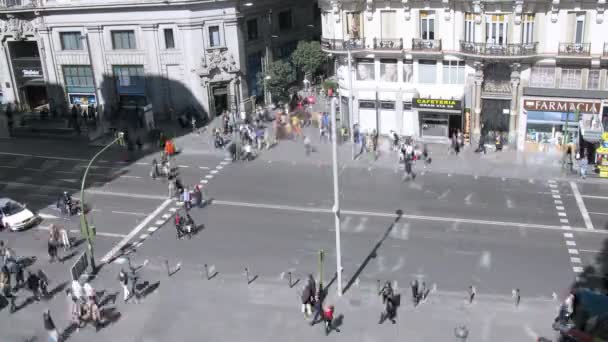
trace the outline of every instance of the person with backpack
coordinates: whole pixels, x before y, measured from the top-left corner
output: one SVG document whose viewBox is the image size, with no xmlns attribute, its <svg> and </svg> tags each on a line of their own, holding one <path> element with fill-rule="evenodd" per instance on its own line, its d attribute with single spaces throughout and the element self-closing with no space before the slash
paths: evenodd
<svg viewBox="0 0 608 342">
<path fill-rule="evenodd" d="M 121 269 L 118 276 L 118 280 L 123 290 L 123 298 L 125 303 L 127 303 L 129 298 L 130 298 L 131 294 L 128 287 L 128 278 L 127 273 L 123 270 L 125 269 Z"/>
</svg>

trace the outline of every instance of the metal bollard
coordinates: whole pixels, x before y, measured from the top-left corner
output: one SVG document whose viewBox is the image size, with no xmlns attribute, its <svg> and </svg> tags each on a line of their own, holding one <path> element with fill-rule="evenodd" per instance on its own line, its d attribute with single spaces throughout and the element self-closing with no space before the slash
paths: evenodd
<svg viewBox="0 0 608 342">
<path fill-rule="evenodd" d="M 245 269 L 246 280 L 249 285 L 249 272 L 247 266 Z"/>
<path fill-rule="evenodd" d="M 292 285 L 292 272 L 290 272 L 292 271 L 288 272 L 288 278 L 289 286 L 291 289 Z"/>
<path fill-rule="evenodd" d="M 165 264 L 167 272 L 167 275 L 170 276 L 171 276 L 171 272 L 168 259 L 165 259 Z"/>
<path fill-rule="evenodd" d="M 469 332 L 469 331 L 466 326 L 463 325 L 454 329 L 455 336 L 459 342 L 465 342 L 468 336 Z"/>
<path fill-rule="evenodd" d="M 204 267 L 207 280 L 209 280 L 209 274 L 208 265 L 206 264 L 204 264 Z"/>
</svg>

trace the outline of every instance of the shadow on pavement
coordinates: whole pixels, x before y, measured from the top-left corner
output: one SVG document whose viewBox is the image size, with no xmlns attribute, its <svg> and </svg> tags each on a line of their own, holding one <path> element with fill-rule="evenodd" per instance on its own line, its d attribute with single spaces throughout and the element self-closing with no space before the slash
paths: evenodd
<svg viewBox="0 0 608 342">
<path fill-rule="evenodd" d="M 365 268 L 371 259 L 375 258 L 377 255 L 377 253 L 382 244 L 386 239 L 388 237 L 394 226 L 401 218 L 404 212 L 400 209 L 396 211 L 396 216 L 395 220 L 391 223 L 385 232 L 382 237 L 377 243 L 351 278 L 348 282 L 343 291 L 345 293 L 348 291 Z"/>
</svg>

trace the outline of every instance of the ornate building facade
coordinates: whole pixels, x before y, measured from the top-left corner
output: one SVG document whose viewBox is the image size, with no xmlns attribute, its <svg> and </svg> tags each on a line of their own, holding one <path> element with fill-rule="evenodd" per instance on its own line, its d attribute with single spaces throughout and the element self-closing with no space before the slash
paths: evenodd
<svg viewBox="0 0 608 342">
<path fill-rule="evenodd" d="M 112 107 L 153 105 L 155 113 L 172 108 L 176 111 L 193 105 L 213 116 L 225 110 L 246 111 L 251 108 L 252 96 L 261 95 L 256 77 L 268 61 L 288 56 L 301 39 L 318 39 L 320 25 L 313 21 L 320 18 L 317 3 L 303 0 L 292 1 L 270 0 L 251 1 L 233 0 L 77 0 L 0 0 L 0 89 L 2 102 L 20 104 L 31 109 L 48 104 L 55 106 L 80 104 L 102 106 L 106 113 Z"/>
<path fill-rule="evenodd" d="M 578 138 L 578 118 L 586 120 L 601 120 L 604 105 L 603 100 L 608 99 L 608 37 L 608 21 L 605 17 L 606 0 L 519 0 L 507 1 L 473 0 L 382 1 L 378 0 L 321 0 L 322 26 L 322 47 L 335 58 L 340 90 L 343 120 L 359 124 L 363 130 L 378 129 L 382 134 L 393 130 L 402 134 L 444 140 L 453 132 L 460 130 L 476 142 L 481 133 L 494 132 L 508 133 L 509 141 L 521 148 L 533 148 L 563 140 L 563 136 L 570 135 L 570 142 Z"/>
</svg>

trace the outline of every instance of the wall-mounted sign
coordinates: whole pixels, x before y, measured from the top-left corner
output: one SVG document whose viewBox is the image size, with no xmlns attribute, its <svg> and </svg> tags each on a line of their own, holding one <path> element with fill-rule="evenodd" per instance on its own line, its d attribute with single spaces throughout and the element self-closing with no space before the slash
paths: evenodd
<svg viewBox="0 0 608 342">
<path fill-rule="evenodd" d="M 414 98 L 412 102 L 412 107 L 422 109 L 439 109 L 456 110 L 460 111 L 462 108 L 462 101 L 458 100 L 440 99 L 432 99 L 418 98 Z"/>
<path fill-rule="evenodd" d="M 39 69 L 22 69 L 22 76 L 25 78 L 37 78 L 41 77 L 41 70 Z"/>
<path fill-rule="evenodd" d="M 548 100 L 532 100 L 524 99 L 524 109 L 532 111 L 558 112 L 571 113 L 578 110 L 581 113 L 592 113 L 596 114 L 600 113 L 601 104 L 600 102 L 580 101 L 570 101 Z"/>
<path fill-rule="evenodd" d="M 70 103 L 74 105 L 79 104 L 82 106 L 87 106 L 91 104 L 95 105 L 96 103 L 96 99 L 95 95 L 89 94 L 69 94 L 69 97 Z"/>
</svg>

